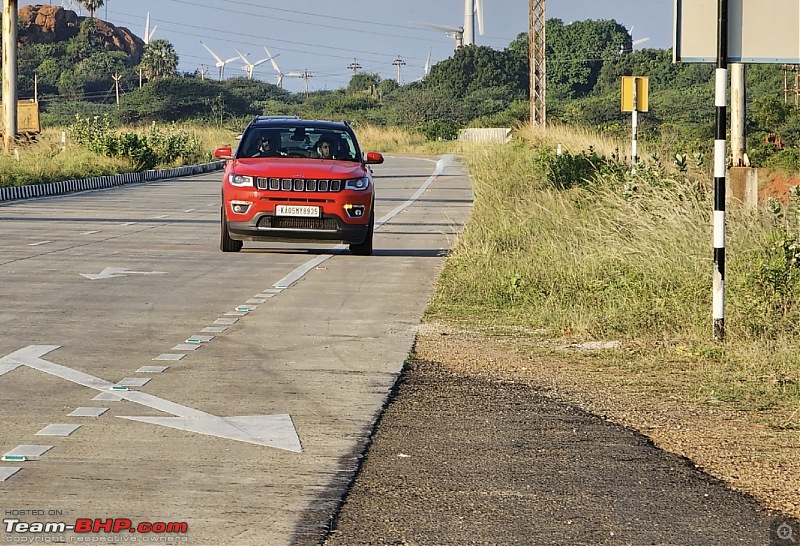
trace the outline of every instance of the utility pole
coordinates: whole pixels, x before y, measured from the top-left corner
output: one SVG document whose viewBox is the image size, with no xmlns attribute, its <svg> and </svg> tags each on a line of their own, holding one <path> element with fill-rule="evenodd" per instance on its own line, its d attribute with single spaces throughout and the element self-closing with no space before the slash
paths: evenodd
<svg viewBox="0 0 800 546">
<path fill-rule="evenodd" d="M 355 75 L 360 68 L 362 68 L 360 64 L 358 64 L 357 59 L 354 58 L 353 62 L 347 68 L 353 71 L 353 75 Z"/>
<path fill-rule="evenodd" d="M 301 78 L 305 80 L 305 96 L 308 97 L 309 95 L 309 79 L 314 76 L 312 75 L 314 74 L 310 73 L 306 68 L 301 75 Z"/>
<path fill-rule="evenodd" d="M 34 74 L 34 102 L 38 102 L 38 74 Z"/>
<path fill-rule="evenodd" d="M 532 125 L 542 128 L 546 127 L 546 59 L 545 36 L 545 0 L 529 0 L 529 50 L 530 72 L 530 120 Z"/>
<path fill-rule="evenodd" d="M 407 65 L 406 64 L 406 62 L 402 60 L 400 56 L 398 54 L 398 57 L 393 61 L 392 65 L 397 67 L 397 82 L 399 86 L 401 83 L 401 66 Z"/>
<path fill-rule="evenodd" d="M 741 63 L 730 63 L 731 95 L 731 144 L 732 166 L 737 167 L 747 166 L 744 158 L 746 151 L 746 108 L 745 65 Z"/>
<path fill-rule="evenodd" d="M 18 17 L 18 0 L 3 0 L 2 29 L 2 85 L 3 135 L 4 153 L 9 156 L 13 150 L 18 127 L 17 118 L 18 93 L 17 89 Z"/>
<path fill-rule="evenodd" d="M 119 88 L 119 82 L 121 79 L 121 75 L 117 73 L 115 73 L 112 77 L 115 83 L 115 86 L 116 104 L 118 108 L 120 103 Z"/>
<path fill-rule="evenodd" d="M 143 84 L 143 71 L 141 67 L 140 67 L 138 72 L 139 84 L 139 88 L 142 88 Z"/>
</svg>

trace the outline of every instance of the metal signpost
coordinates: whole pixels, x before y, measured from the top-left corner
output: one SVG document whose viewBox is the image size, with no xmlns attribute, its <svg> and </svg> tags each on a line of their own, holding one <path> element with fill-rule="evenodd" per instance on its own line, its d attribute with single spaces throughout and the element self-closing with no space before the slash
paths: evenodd
<svg viewBox="0 0 800 546">
<path fill-rule="evenodd" d="M 725 221 L 725 183 L 727 159 L 726 132 L 728 63 L 789 64 L 800 64 L 800 2 L 796 0 L 770 0 L 768 10 L 763 0 L 675 0 L 673 55 L 673 62 L 716 62 L 715 79 L 715 105 L 716 111 L 714 173 L 714 214 L 713 255 L 714 259 L 713 282 L 713 337 L 720 341 L 724 339 Z"/>
<path fill-rule="evenodd" d="M 638 144 L 637 139 L 638 117 L 638 112 L 647 112 L 649 109 L 649 81 L 648 77 L 627 76 L 622 76 L 621 103 L 621 112 L 632 112 L 632 132 L 631 155 L 631 173 L 636 175 L 636 167 L 638 160 Z"/>
</svg>

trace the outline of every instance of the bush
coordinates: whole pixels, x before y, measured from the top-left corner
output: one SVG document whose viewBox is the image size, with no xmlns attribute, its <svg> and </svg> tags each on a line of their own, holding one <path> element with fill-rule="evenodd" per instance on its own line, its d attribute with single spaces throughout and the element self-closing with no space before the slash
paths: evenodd
<svg viewBox="0 0 800 546">
<path fill-rule="evenodd" d="M 143 170 L 152 169 L 157 166 L 193 162 L 200 159 L 201 153 L 198 139 L 182 130 L 176 130 L 171 133 L 164 133 L 153 124 L 147 133 L 138 133 L 126 131 L 113 132 L 108 116 L 88 118 L 77 115 L 74 122 L 69 128 L 70 135 L 77 143 L 86 147 L 92 152 L 109 157 L 123 158 L 129 161 L 135 170 Z"/>
</svg>

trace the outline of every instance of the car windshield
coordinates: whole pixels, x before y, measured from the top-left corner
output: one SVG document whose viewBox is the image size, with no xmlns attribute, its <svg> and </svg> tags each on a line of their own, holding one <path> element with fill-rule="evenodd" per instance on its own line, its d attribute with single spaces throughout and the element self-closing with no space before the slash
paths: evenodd
<svg viewBox="0 0 800 546">
<path fill-rule="evenodd" d="M 349 131 L 303 126 L 288 126 L 284 127 L 252 127 L 243 138 L 238 149 L 237 158 L 278 157 L 308 158 L 353 161 L 358 161 L 358 149 Z"/>
</svg>

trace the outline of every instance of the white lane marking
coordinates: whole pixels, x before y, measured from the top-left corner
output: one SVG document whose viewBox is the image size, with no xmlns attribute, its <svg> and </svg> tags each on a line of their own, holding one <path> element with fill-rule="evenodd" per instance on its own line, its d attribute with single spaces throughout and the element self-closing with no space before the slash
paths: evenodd
<svg viewBox="0 0 800 546">
<path fill-rule="evenodd" d="M 164 214 L 162 215 L 160 215 L 152 217 L 152 219 L 163 219 L 168 217 L 170 215 Z"/>
<path fill-rule="evenodd" d="M 139 391 L 115 391 L 114 394 L 125 400 L 175 416 L 173 417 L 161 417 L 119 416 L 120 418 L 152 424 L 259 445 L 297 452 L 303 451 L 291 418 L 288 414 L 247 416 L 220 417 Z M 0 358 L 0 371 L 7 372 L 20 366 L 26 366 L 107 394 L 115 384 L 76 370 L 44 360 L 41 357 L 61 346 L 32 345 Z M 53 446 L 40 446 L 48 449 Z M 17 454 L 10 452 L 6 455 Z"/>
<path fill-rule="evenodd" d="M 38 458 L 54 447 L 51 445 L 21 445 L 4 454 L 3 457 L 25 457 L 29 459 L 33 459 Z"/>
<path fill-rule="evenodd" d="M 151 378 L 133 377 L 127 377 L 116 383 L 116 385 L 132 387 L 141 387 L 145 386 L 149 381 L 150 383 Z"/>
<path fill-rule="evenodd" d="M 152 359 L 152 360 L 171 361 L 177 361 L 182 359 L 185 355 L 186 354 L 160 354 L 159 356 Z"/>
<path fill-rule="evenodd" d="M 89 231 L 81 232 L 81 235 L 88 235 L 95 234 L 101 232 L 98 230 L 93 230 Z"/>
<path fill-rule="evenodd" d="M 66 424 L 51 424 L 38 431 L 35 435 L 52 436 L 61 436 L 65 437 L 70 435 L 82 425 Z"/>
<path fill-rule="evenodd" d="M 453 163 L 454 155 L 449 154 L 443 156 L 436 162 L 436 166 L 433 173 L 407 201 L 397 207 L 381 218 L 375 221 L 375 229 L 379 228 L 405 209 L 413 204 L 427 189 L 434 181 L 439 176 L 443 173 L 445 169 Z M 298 267 L 286 276 L 274 284 L 273 287 L 279 289 L 283 289 L 287 288 L 296 282 L 310 271 L 331 258 L 346 248 L 348 245 L 341 244 L 332 248 L 332 253 L 324 256 L 319 256 Z"/>
<path fill-rule="evenodd" d="M 200 348 L 200 344 L 183 343 L 175 346 L 170 349 L 176 351 L 193 351 Z"/>
<path fill-rule="evenodd" d="M 104 407 L 78 407 L 72 412 L 66 416 L 81 417 L 99 417 L 107 412 L 108 408 Z"/>
<path fill-rule="evenodd" d="M 0 469 L 0 481 L 5 481 L 16 473 L 21 470 L 21 467 L 4 467 Z"/>
<path fill-rule="evenodd" d="M 378 228 L 390 220 L 405 209 L 413 204 L 444 171 L 447 167 L 453 164 L 454 155 L 447 154 L 437 161 L 435 169 L 433 173 L 407 201 L 399 205 L 394 209 L 380 219 L 376 221 L 375 227 Z"/>
<path fill-rule="evenodd" d="M 124 277 L 128 275 L 162 275 L 167 272 L 155 271 L 146 272 L 142 271 L 132 271 L 122 268 L 116 268 L 108 267 L 98 274 L 80 274 L 89 280 L 96 280 L 121 277 Z"/>
<path fill-rule="evenodd" d="M 43 240 L 45 241 L 41 241 L 33 243 L 29 243 L 28 246 L 38 246 L 52 243 L 52 241 L 48 240 Z"/>
<path fill-rule="evenodd" d="M 188 209 L 181 212 L 185 213 L 190 213 L 195 211 L 195 209 Z"/>
<path fill-rule="evenodd" d="M 137 224 L 139 222 L 134 221 L 130 221 L 130 222 L 121 223 L 120 226 L 128 226 Z"/>
<path fill-rule="evenodd" d="M 214 324 L 225 325 L 232 325 L 236 323 L 239 319 L 237 318 L 219 318 L 214 321 Z"/>
<path fill-rule="evenodd" d="M 168 366 L 143 366 L 136 370 L 137 373 L 162 373 L 168 369 Z"/>
</svg>

